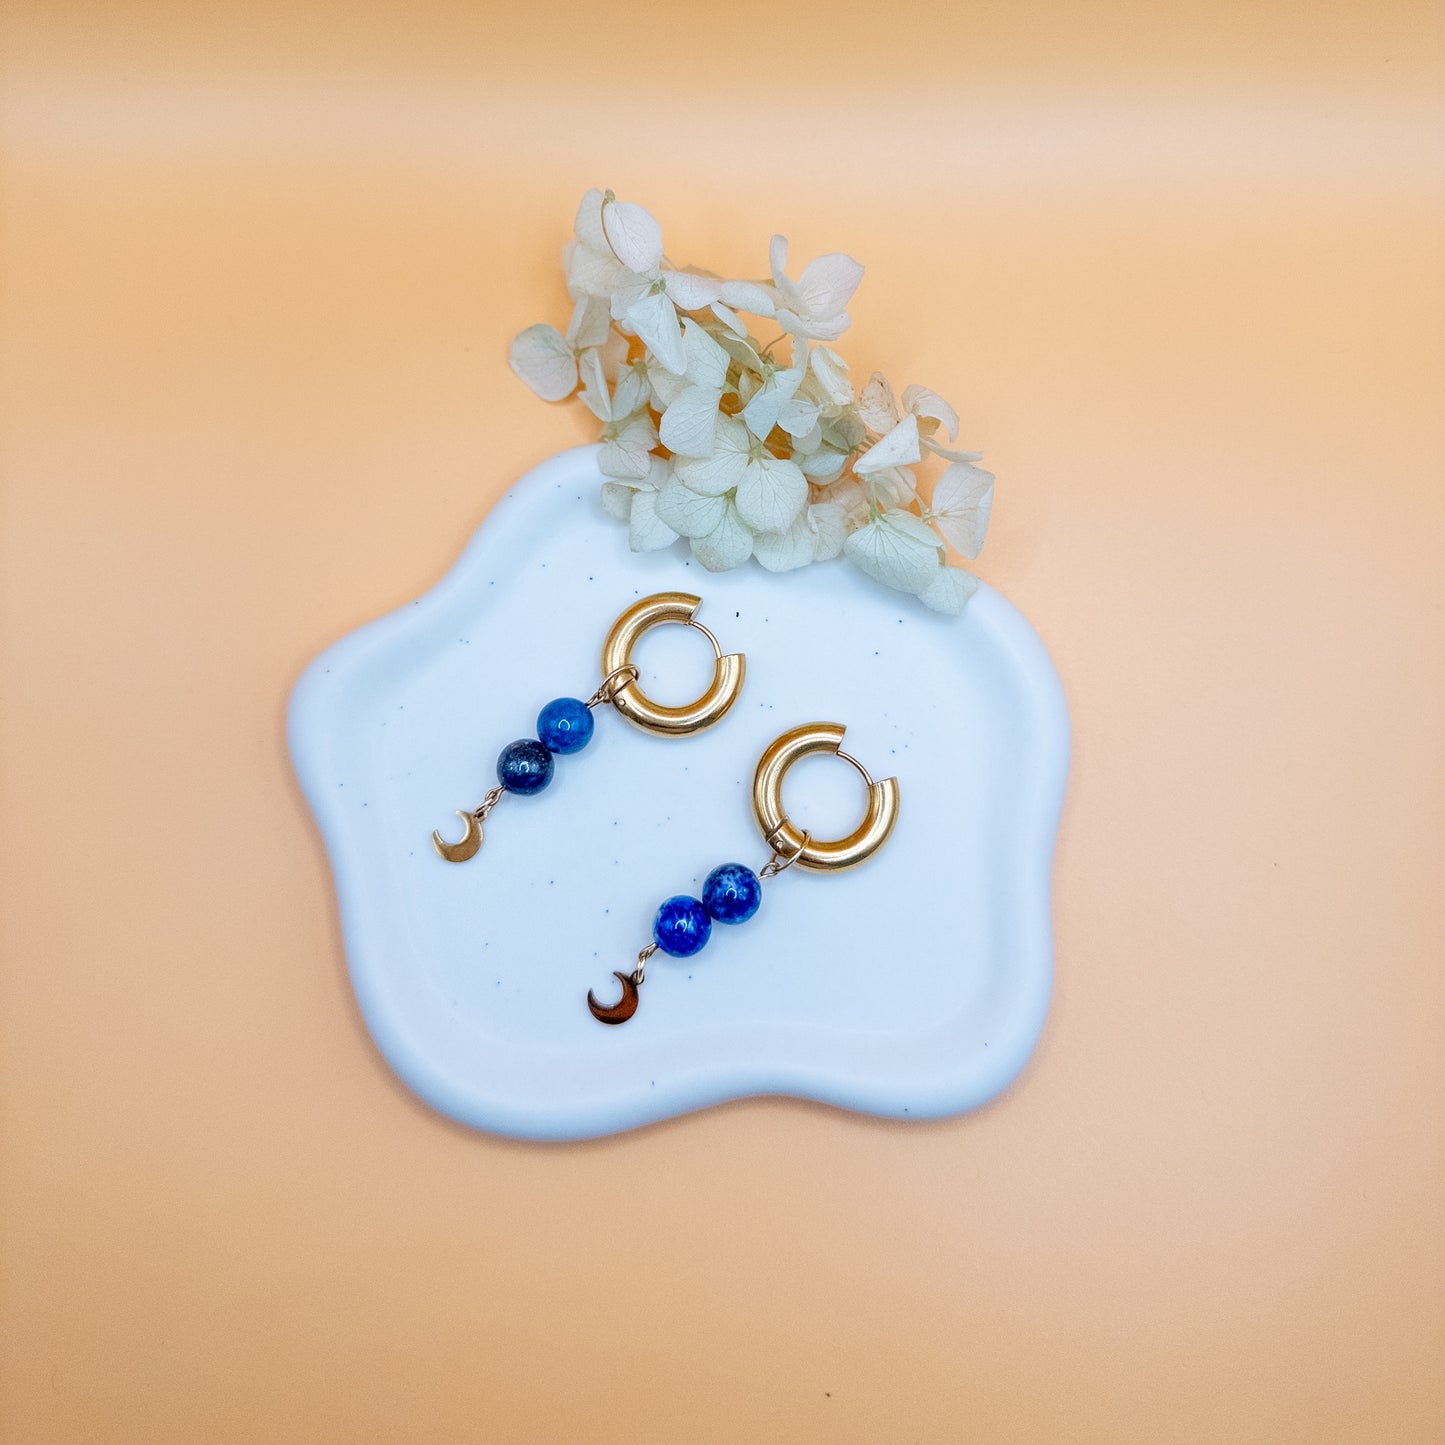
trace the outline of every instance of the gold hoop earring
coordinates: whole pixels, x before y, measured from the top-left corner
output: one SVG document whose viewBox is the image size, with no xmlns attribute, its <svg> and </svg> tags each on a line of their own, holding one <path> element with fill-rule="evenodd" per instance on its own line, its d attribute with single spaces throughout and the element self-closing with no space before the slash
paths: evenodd
<svg viewBox="0 0 1445 1445">
<path fill-rule="evenodd" d="M 857 759 L 840 750 L 846 728 L 839 724 L 819 722 L 796 727 L 778 738 L 764 751 L 755 771 L 752 792 L 753 809 L 768 845 L 807 870 L 836 871 L 854 867 L 866 860 L 886 841 L 897 820 L 900 790 L 894 777 L 876 781 Z M 829 753 L 852 765 L 862 776 L 869 791 L 865 815 L 855 831 L 836 841 L 822 841 L 797 828 L 787 817 L 782 804 L 782 784 L 790 768 L 804 757 L 816 753 Z"/>
<path fill-rule="evenodd" d="M 693 616 L 702 603 L 695 595 L 669 592 L 645 597 L 625 610 L 609 630 L 602 649 L 602 683 L 587 701 L 563 696 L 548 703 L 537 717 L 537 737 L 515 740 L 500 752 L 496 769 L 498 782 L 475 809 L 456 812 L 464 825 L 463 837 L 447 843 L 436 830 L 432 834 L 433 847 L 442 859 L 456 864 L 472 858 L 482 846 L 484 820 L 505 794 L 532 795 L 546 789 L 553 777 L 555 756 L 578 752 L 588 744 L 594 731 L 593 708 L 608 702 L 630 723 L 654 735 L 680 737 L 700 731 L 721 720 L 739 695 L 746 671 L 743 654 L 723 654 L 717 638 Z M 666 622 L 684 623 L 704 633 L 716 653 L 713 682 L 698 700 L 683 707 L 666 707 L 649 699 L 638 686 L 639 672 L 630 654 L 642 632 Z"/>
<path fill-rule="evenodd" d="M 589 990 L 588 1007 L 595 1018 L 606 1024 L 621 1024 L 635 1015 L 649 959 L 659 950 L 675 957 L 689 957 L 701 950 L 710 939 L 713 921 L 732 925 L 750 920 L 761 906 L 762 884 L 795 864 L 810 871 L 837 871 L 854 867 L 869 859 L 888 839 L 898 819 L 900 790 L 895 777 L 875 781 L 860 761 L 840 749 L 845 730 L 841 724 L 808 723 L 781 735 L 764 752 L 755 771 L 752 796 L 755 816 L 772 856 L 756 873 L 741 863 L 725 863 L 713 869 L 704 882 L 701 900 L 682 894 L 665 900 L 654 917 L 653 940 L 638 951 L 636 967 L 629 973 L 614 972 L 623 992 L 617 1004 L 603 1006 Z M 856 768 L 869 788 L 864 818 L 852 833 L 836 841 L 818 841 L 788 818 L 782 807 L 782 785 L 788 769 L 802 757 L 819 752 L 831 753 Z"/>
<path fill-rule="evenodd" d="M 646 597 L 627 609 L 611 626 L 601 652 L 601 670 L 607 676 L 629 670 L 632 676 L 618 687 L 611 702 L 625 719 L 646 732 L 661 736 L 684 736 L 706 729 L 720 720 L 737 700 L 745 676 L 745 657 L 741 654 L 724 654 L 713 632 L 694 619 L 701 600 L 692 594 L 662 593 Z M 711 643 L 715 658 L 713 683 L 692 703 L 675 707 L 664 706 L 647 697 L 637 682 L 637 670 L 631 661 L 631 653 L 642 635 L 653 627 L 669 623 L 686 625 L 700 631 Z"/>
</svg>

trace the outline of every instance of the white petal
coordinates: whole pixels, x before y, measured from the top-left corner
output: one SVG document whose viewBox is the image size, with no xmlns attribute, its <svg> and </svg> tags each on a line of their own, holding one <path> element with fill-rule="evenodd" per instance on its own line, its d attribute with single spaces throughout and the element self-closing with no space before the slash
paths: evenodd
<svg viewBox="0 0 1445 1445">
<path fill-rule="evenodd" d="M 601 490 L 601 501 L 604 508 L 609 514 L 620 521 L 627 522 L 630 517 L 635 489 L 631 486 L 620 482 L 610 481 L 603 483 Z"/>
<path fill-rule="evenodd" d="M 578 379 L 577 360 L 563 336 L 551 325 L 539 324 L 523 330 L 512 342 L 509 353 L 509 364 L 514 373 L 540 397 L 548 401 L 560 401 L 570 396 L 577 387 Z"/>
<path fill-rule="evenodd" d="M 742 482 L 746 473 L 750 440 L 745 427 L 736 418 L 720 415 L 716 425 L 713 454 L 706 459 L 679 458 L 676 463 L 676 471 L 694 491 L 710 495 L 719 495 L 732 491 Z"/>
<path fill-rule="evenodd" d="M 644 488 L 655 491 L 660 491 L 674 475 L 673 463 L 671 459 L 658 457 L 654 453 L 651 457 L 648 476 L 641 485 Z"/>
<path fill-rule="evenodd" d="M 775 315 L 781 319 L 785 309 L 790 312 L 802 312 L 805 308 L 799 290 L 786 274 L 786 266 L 788 247 L 787 238 L 776 234 L 770 240 L 770 266 L 773 283 Z"/>
<path fill-rule="evenodd" d="M 721 298 L 721 282 L 715 278 L 699 276 L 688 272 L 664 271 L 663 277 L 667 292 L 678 308 L 691 311 L 704 309 Z"/>
<path fill-rule="evenodd" d="M 746 325 L 736 313 L 720 302 L 714 302 L 710 308 L 712 312 L 729 330 L 736 337 L 744 337 L 747 333 Z"/>
<path fill-rule="evenodd" d="M 930 438 L 921 438 L 924 449 L 951 461 L 975 463 L 981 460 L 983 454 L 979 452 L 953 450 L 945 447 Z"/>
<path fill-rule="evenodd" d="M 861 479 L 869 496 L 874 503 L 883 508 L 906 508 L 917 495 L 915 476 L 911 469 L 906 467 L 887 468 L 880 472 L 866 474 Z"/>
<path fill-rule="evenodd" d="M 686 358 L 676 310 L 664 291 L 650 291 L 626 309 L 626 319 L 664 368 L 680 375 L 685 371 Z"/>
<path fill-rule="evenodd" d="M 923 603 L 934 610 L 950 615 L 958 615 L 978 588 L 978 580 L 963 569 L 951 566 L 939 567 L 936 577 L 918 595 Z"/>
<path fill-rule="evenodd" d="M 676 541 L 678 534 L 661 519 L 657 512 L 657 503 L 661 494 L 653 491 L 640 491 L 634 495 L 629 522 L 629 546 L 633 552 L 647 552 L 661 549 Z"/>
<path fill-rule="evenodd" d="M 603 193 L 599 188 L 591 188 L 583 196 L 574 221 L 574 232 L 579 241 L 596 253 L 607 253 L 609 247 L 602 223 Z"/>
<path fill-rule="evenodd" d="M 920 417 L 931 417 L 941 422 L 951 440 L 956 438 L 960 419 L 953 407 L 935 392 L 927 388 L 910 384 L 904 390 L 902 400 L 904 408 Z"/>
<path fill-rule="evenodd" d="M 645 280 L 639 280 L 623 270 L 622 274 L 629 278 L 625 284 L 619 284 L 611 290 L 609 302 L 611 314 L 614 320 L 620 323 L 626 320 L 628 310 L 649 295 L 652 289 L 652 282 Z"/>
<path fill-rule="evenodd" d="M 772 296 L 766 288 L 753 282 L 741 281 L 724 281 L 721 288 L 721 300 L 729 306 L 762 317 L 770 317 L 774 314 L 775 306 Z"/>
<path fill-rule="evenodd" d="M 835 341 L 848 329 L 850 317 L 846 311 L 833 318 L 810 318 L 803 313 L 799 305 L 789 306 L 779 306 L 775 319 L 788 334 L 801 335 L 820 341 Z"/>
<path fill-rule="evenodd" d="M 600 254 L 583 245 L 574 244 L 564 250 L 564 268 L 569 294 L 575 298 L 582 295 L 609 297 L 620 284 L 635 281 L 634 277 L 614 259 L 610 252 Z"/>
<path fill-rule="evenodd" d="M 792 461 L 765 455 L 748 463 L 744 477 L 737 487 L 735 499 L 738 512 L 744 522 L 755 531 L 779 532 L 789 527 L 805 506 L 808 493 L 808 484 L 800 468 Z"/>
<path fill-rule="evenodd" d="M 869 521 L 870 507 L 866 492 L 856 480 L 850 477 L 830 485 L 827 494 L 828 501 L 842 507 L 846 532 L 851 533 Z"/>
<path fill-rule="evenodd" d="M 614 380 L 626 362 L 629 346 L 627 339 L 614 327 L 601 345 L 595 348 L 601 361 L 604 375 L 610 380 Z"/>
<path fill-rule="evenodd" d="M 991 512 L 995 480 L 993 474 L 968 463 L 954 463 L 946 469 L 937 482 L 930 507 L 935 527 L 962 556 L 976 558 L 983 544 Z"/>
<path fill-rule="evenodd" d="M 888 381 L 881 373 L 875 372 L 863 389 L 858 402 L 858 413 L 865 425 L 875 432 L 884 433 L 891 429 L 902 416 Z"/>
<path fill-rule="evenodd" d="M 760 373 L 765 365 L 752 339 L 747 336 L 722 335 L 718 339 L 719 344 L 726 353 L 742 367 L 754 373 Z"/>
<path fill-rule="evenodd" d="M 822 388 L 824 394 L 833 405 L 843 405 L 853 402 L 853 388 L 848 378 L 846 365 L 838 354 L 824 345 L 813 349 L 811 358 L 812 369 Z"/>
<path fill-rule="evenodd" d="M 659 365 L 647 367 L 648 380 L 653 404 L 657 410 L 663 411 L 675 401 L 691 384 L 685 375 L 675 375 Z"/>
<path fill-rule="evenodd" d="M 814 560 L 822 561 L 836 557 L 842 552 L 846 535 L 845 510 L 841 503 L 829 501 L 810 504 L 804 515 L 812 540 Z"/>
<path fill-rule="evenodd" d="M 833 477 L 840 473 L 846 460 L 846 454 L 824 444 L 801 458 L 801 468 L 808 477 L 821 480 Z"/>
<path fill-rule="evenodd" d="M 612 406 L 614 415 L 620 417 L 628 416 L 645 405 L 651 390 L 647 369 L 644 363 L 638 362 L 620 373 L 613 395 Z"/>
<path fill-rule="evenodd" d="M 810 564 L 814 559 L 814 539 L 805 513 L 799 516 L 790 527 L 780 532 L 760 532 L 753 538 L 753 554 L 764 568 L 773 572 L 789 571 Z"/>
<path fill-rule="evenodd" d="M 636 417 L 619 430 L 614 437 L 605 436 L 598 457 L 598 466 L 605 476 L 621 480 L 647 478 L 653 458 L 650 453 L 657 440 L 656 433 L 648 417 Z"/>
<path fill-rule="evenodd" d="M 860 474 L 918 462 L 921 458 L 917 420 L 912 414 L 908 414 L 873 446 L 855 461 L 854 470 Z"/>
<path fill-rule="evenodd" d="M 612 400 L 603 372 L 600 355 L 593 349 L 584 353 L 578 360 L 578 371 L 582 386 L 581 399 L 599 420 L 606 423 L 613 419 Z"/>
<path fill-rule="evenodd" d="M 826 419 L 824 426 L 824 440 L 842 451 L 850 452 L 860 446 L 866 440 L 866 428 L 855 409 L 847 407 Z"/>
<path fill-rule="evenodd" d="M 655 271 L 662 261 L 663 245 L 660 227 L 655 218 L 643 206 L 614 201 L 603 206 L 602 223 L 606 238 L 616 258 L 635 273 L 649 273 Z"/>
<path fill-rule="evenodd" d="M 726 496 L 700 494 L 689 489 L 679 476 L 674 476 L 657 495 L 659 517 L 678 534 L 691 538 L 706 536 L 720 524 L 730 504 Z"/>
<path fill-rule="evenodd" d="M 818 450 L 822 442 L 822 429 L 821 422 L 815 418 L 813 425 L 803 434 L 793 437 L 793 451 L 795 460 L 799 460 L 802 455 L 812 453 Z"/>
<path fill-rule="evenodd" d="M 845 254 L 835 253 L 815 259 L 805 268 L 796 285 L 803 301 L 804 313 L 810 320 L 834 319 L 842 314 L 864 275 L 864 266 Z"/>
<path fill-rule="evenodd" d="M 675 453 L 691 458 L 705 459 L 712 456 L 721 395 L 720 390 L 693 385 L 681 392 L 666 410 L 659 425 L 659 435 L 663 445 Z"/>
<path fill-rule="evenodd" d="M 778 278 L 785 275 L 788 255 L 788 237 L 775 233 L 770 239 L 769 250 L 770 271 L 776 284 Z"/>
<path fill-rule="evenodd" d="M 802 379 L 800 372 L 792 368 L 772 374 L 743 410 L 743 419 L 749 430 L 760 439 L 765 439 L 777 423 L 783 407 L 794 395 Z"/>
<path fill-rule="evenodd" d="M 683 322 L 684 348 L 686 359 L 685 372 L 690 381 L 702 386 L 720 389 L 725 385 L 729 361 L 727 352 L 693 319 L 685 318 Z"/>
<path fill-rule="evenodd" d="M 597 296 L 583 295 L 576 300 L 565 338 L 570 346 L 578 350 L 598 346 L 606 340 L 610 330 L 610 309 L 605 299 Z"/>
<path fill-rule="evenodd" d="M 735 507 L 729 503 L 718 526 L 705 537 L 692 539 L 691 546 L 693 554 L 708 571 L 722 571 L 729 570 L 745 562 L 751 554 L 753 545 L 753 534 L 742 522 Z"/>
<path fill-rule="evenodd" d="M 783 431 L 795 438 L 807 437 L 816 429 L 821 440 L 821 429 L 817 427 L 819 408 L 815 403 L 795 397 L 784 404 L 779 413 L 777 423 Z"/>
<path fill-rule="evenodd" d="M 918 518 L 903 512 L 886 512 L 847 537 L 844 549 L 850 560 L 868 576 L 881 583 L 909 593 L 919 593 L 933 581 L 939 562 L 938 540 Z"/>
</svg>

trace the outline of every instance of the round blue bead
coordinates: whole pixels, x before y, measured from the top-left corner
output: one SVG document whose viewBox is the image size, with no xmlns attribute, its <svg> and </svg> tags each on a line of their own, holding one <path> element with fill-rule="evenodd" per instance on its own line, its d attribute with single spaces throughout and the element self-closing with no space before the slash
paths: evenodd
<svg viewBox="0 0 1445 1445">
<path fill-rule="evenodd" d="M 698 952 L 708 941 L 711 929 L 711 921 L 702 903 L 691 897 L 680 894 L 665 901 L 658 910 L 654 924 L 654 939 L 662 951 L 675 957 L 688 957 Z"/>
<path fill-rule="evenodd" d="M 568 754 L 578 752 L 588 744 L 593 734 L 594 722 L 592 712 L 581 700 L 573 698 L 558 698 L 548 703 L 539 714 L 537 725 L 538 736 L 543 745 L 553 754 Z"/>
<path fill-rule="evenodd" d="M 522 739 L 513 742 L 503 749 L 498 759 L 497 768 L 498 782 L 509 792 L 524 795 L 534 794 L 546 788 L 552 778 L 554 765 L 551 753 L 537 739 Z"/>
<path fill-rule="evenodd" d="M 703 903 L 711 917 L 721 923 L 734 924 L 746 921 L 756 913 L 760 905 L 762 892 L 758 877 L 750 868 L 738 863 L 725 863 L 713 869 L 707 877 L 703 889 Z"/>
</svg>

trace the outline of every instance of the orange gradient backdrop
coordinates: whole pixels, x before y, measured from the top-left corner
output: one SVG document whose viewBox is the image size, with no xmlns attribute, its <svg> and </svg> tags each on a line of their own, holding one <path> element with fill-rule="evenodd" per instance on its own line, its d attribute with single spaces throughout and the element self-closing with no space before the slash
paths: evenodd
<svg viewBox="0 0 1445 1445">
<path fill-rule="evenodd" d="M 1445 767 L 1441 40 L 1437 6 L 1361 3 L 880 7 L 409 4 L 14 2 L 0 20 L 0 484 L 0 837 L 0 1438 L 18 1445 L 231 1442 L 1432 1442 L 1445 1438 Z M 591 432 L 580 411 L 540 404 L 506 371 L 506 341 L 525 324 L 566 314 L 556 257 L 581 190 L 600 182 L 655 209 L 674 256 L 757 275 L 771 228 L 789 232 L 798 258 L 843 248 L 868 264 L 845 354 L 953 398 L 1000 484 L 982 572 L 1032 618 L 1059 664 L 1075 720 L 1075 760 L 1057 860 L 1057 995 L 1042 1047 L 1015 1087 L 975 1116 L 910 1128 L 784 1100 L 746 1101 L 610 1141 L 551 1148 L 482 1138 L 429 1113 L 388 1074 L 350 998 L 326 862 L 284 752 L 283 707 L 299 668 L 326 643 L 433 582 L 514 477 Z"/>
</svg>

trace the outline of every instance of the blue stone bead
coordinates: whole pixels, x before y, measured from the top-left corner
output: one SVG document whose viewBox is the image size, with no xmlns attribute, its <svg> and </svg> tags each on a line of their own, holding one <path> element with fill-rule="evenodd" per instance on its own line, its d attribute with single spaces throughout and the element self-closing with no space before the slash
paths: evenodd
<svg viewBox="0 0 1445 1445">
<path fill-rule="evenodd" d="M 509 792 L 524 795 L 534 794 L 546 788 L 552 778 L 554 766 L 552 754 L 537 739 L 522 739 L 513 742 L 503 749 L 498 759 L 497 768 L 498 782 Z"/>
<path fill-rule="evenodd" d="M 538 738 L 552 754 L 571 754 L 579 751 L 587 745 L 593 736 L 594 722 L 592 712 L 581 700 L 573 698 L 558 698 L 548 703 L 539 714 L 537 724 Z"/>
<path fill-rule="evenodd" d="M 713 869 L 705 880 L 702 897 L 704 905 L 712 918 L 721 923 L 734 924 L 746 921 L 754 915 L 760 906 L 762 891 L 758 877 L 750 868 L 738 863 L 725 863 Z"/>
<path fill-rule="evenodd" d="M 711 930 L 711 921 L 701 901 L 680 894 L 665 901 L 658 910 L 654 925 L 654 938 L 660 950 L 674 957 L 688 957 L 700 951 L 708 941 Z"/>
</svg>

